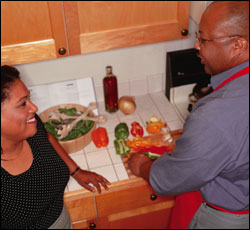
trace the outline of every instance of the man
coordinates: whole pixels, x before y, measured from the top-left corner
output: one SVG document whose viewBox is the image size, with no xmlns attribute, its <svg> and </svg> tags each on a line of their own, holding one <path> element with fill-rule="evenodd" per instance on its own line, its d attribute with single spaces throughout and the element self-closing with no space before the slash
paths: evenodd
<svg viewBox="0 0 250 230">
<path fill-rule="evenodd" d="M 176 148 L 171 156 L 167 153 L 154 162 L 141 153 L 134 154 L 129 161 L 130 169 L 136 176 L 140 176 L 147 180 L 159 195 L 177 195 L 171 226 L 173 228 L 232 228 L 236 229 L 249 228 L 249 95 L 249 1 L 216 1 L 209 6 L 202 16 L 195 46 L 207 73 L 212 75 L 211 80 L 211 85 L 214 91 L 197 102 L 192 112 L 185 122 L 183 135 L 176 143 Z"/>
</svg>

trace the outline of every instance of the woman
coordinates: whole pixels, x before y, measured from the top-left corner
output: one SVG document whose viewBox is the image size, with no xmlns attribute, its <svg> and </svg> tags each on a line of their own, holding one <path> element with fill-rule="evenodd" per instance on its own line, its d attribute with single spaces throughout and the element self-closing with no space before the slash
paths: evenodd
<svg viewBox="0 0 250 230">
<path fill-rule="evenodd" d="M 2 66 L 1 69 L 1 228 L 22 228 L 26 229 L 43 228 L 72 228 L 70 220 L 66 209 L 63 200 L 64 191 L 71 174 L 81 185 L 92 192 L 96 191 L 101 192 L 100 184 L 107 190 L 110 183 L 104 178 L 98 174 L 80 169 L 74 161 L 70 158 L 57 141 L 45 130 L 41 121 L 36 113 L 38 108 L 31 102 L 29 91 L 20 79 L 18 70 L 13 67 L 7 66 Z M 92 183 L 96 188 L 88 185 Z"/>
</svg>

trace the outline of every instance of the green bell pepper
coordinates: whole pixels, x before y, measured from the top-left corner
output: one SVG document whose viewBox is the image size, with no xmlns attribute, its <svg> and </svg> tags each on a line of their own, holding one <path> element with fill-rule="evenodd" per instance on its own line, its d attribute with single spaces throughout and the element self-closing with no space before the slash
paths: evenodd
<svg viewBox="0 0 250 230">
<path fill-rule="evenodd" d="M 116 139 L 127 139 L 129 135 L 129 130 L 127 124 L 123 122 L 124 123 L 119 123 L 115 128 L 115 135 Z"/>
<path fill-rule="evenodd" d="M 126 143 L 124 139 L 120 139 L 118 140 L 114 140 L 114 144 L 116 151 L 117 154 L 120 155 L 125 155 L 129 153 L 130 152 L 130 148 L 126 145 Z"/>
</svg>

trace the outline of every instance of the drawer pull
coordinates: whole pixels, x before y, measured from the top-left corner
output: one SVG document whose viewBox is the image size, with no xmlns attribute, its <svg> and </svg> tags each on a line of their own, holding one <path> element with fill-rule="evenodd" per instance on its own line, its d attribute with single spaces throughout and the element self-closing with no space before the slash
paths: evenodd
<svg viewBox="0 0 250 230">
<path fill-rule="evenodd" d="M 187 36 L 189 32 L 188 29 L 182 29 L 181 32 L 182 37 L 183 36 Z"/>
<path fill-rule="evenodd" d="M 96 224 L 94 222 L 90 222 L 89 227 L 89 229 L 95 229 L 96 228 Z"/>
<path fill-rule="evenodd" d="M 157 197 L 153 192 L 150 196 L 150 199 L 153 201 L 157 199 Z"/>
<path fill-rule="evenodd" d="M 62 48 L 59 48 L 58 52 L 60 55 L 64 55 L 66 53 L 66 49 L 64 47 L 60 47 Z"/>
</svg>

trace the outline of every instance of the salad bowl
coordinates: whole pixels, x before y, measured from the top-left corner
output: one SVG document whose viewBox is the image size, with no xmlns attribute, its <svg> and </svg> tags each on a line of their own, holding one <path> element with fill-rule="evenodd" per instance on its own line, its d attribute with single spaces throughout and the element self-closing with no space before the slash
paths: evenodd
<svg viewBox="0 0 250 230">
<path fill-rule="evenodd" d="M 96 116 L 92 111 L 93 110 L 88 110 L 88 115 L 92 121 L 85 119 L 80 122 L 87 122 L 88 126 L 83 128 L 86 133 L 79 134 L 75 135 L 69 132 L 68 135 L 70 135 L 60 140 L 60 134 L 59 136 L 61 130 L 54 130 L 50 127 L 47 126 L 51 124 L 55 127 L 53 123 L 57 124 L 60 119 L 62 122 L 66 122 L 66 124 L 62 123 L 61 127 L 68 127 L 71 125 L 67 123 L 70 118 L 72 123 L 72 117 L 71 110 L 76 111 L 77 115 L 79 116 L 85 112 L 88 108 L 84 106 L 77 104 L 61 104 L 56 106 L 51 107 L 39 114 L 39 116 L 44 124 L 45 128 L 57 139 L 59 143 L 68 154 L 74 153 L 82 149 L 91 143 L 92 139 L 91 138 L 91 134 L 96 128 L 96 121 L 93 121 Z M 82 132 L 81 124 L 77 123 L 77 125 Z M 66 111 L 67 115 L 61 113 L 58 111 Z M 57 118 L 62 114 L 62 118 Z M 78 131 L 75 127 L 73 131 Z M 66 119 L 68 115 L 69 119 Z M 73 115 L 77 118 L 75 114 Z"/>
</svg>

